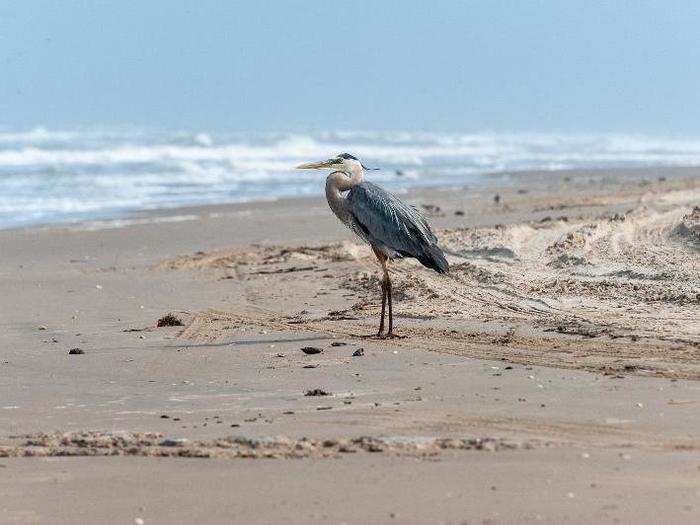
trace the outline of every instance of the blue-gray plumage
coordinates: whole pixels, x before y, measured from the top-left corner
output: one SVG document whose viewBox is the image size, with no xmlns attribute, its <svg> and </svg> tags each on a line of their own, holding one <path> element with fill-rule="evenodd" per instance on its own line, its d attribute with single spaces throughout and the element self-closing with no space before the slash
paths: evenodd
<svg viewBox="0 0 700 525">
<path fill-rule="evenodd" d="M 387 260 L 404 257 L 413 257 L 420 261 L 423 265 L 440 273 L 447 273 L 449 266 L 426 219 L 419 211 L 373 183 L 364 181 L 364 170 L 368 169 L 355 157 L 346 152 L 326 161 L 302 164 L 298 169 L 318 169 L 329 168 L 333 170 L 328 176 L 326 182 L 326 195 L 330 208 L 339 219 L 371 246 L 383 269 L 382 292 L 382 306 L 379 336 L 383 334 L 385 313 L 385 306 L 388 302 L 389 318 L 389 326 L 385 337 L 393 336 L 393 324 L 391 283 L 387 267 Z"/>
<path fill-rule="evenodd" d="M 405 203 L 392 194 L 370 182 L 364 181 L 350 189 L 347 196 L 352 220 L 352 229 L 369 244 L 381 250 L 390 259 L 402 257 L 414 257 L 427 267 L 441 273 L 447 272 L 449 268 L 448 264 L 426 219 L 416 208 Z"/>
</svg>

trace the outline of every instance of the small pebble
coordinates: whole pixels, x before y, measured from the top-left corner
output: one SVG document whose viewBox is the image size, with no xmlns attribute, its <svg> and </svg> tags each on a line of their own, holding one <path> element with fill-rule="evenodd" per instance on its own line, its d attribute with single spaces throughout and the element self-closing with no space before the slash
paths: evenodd
<svg viewBox="0 0 700 525">
<path fill-rule="evenodd" d="M 189 443 L 189 440 L 185 438 L 165 438 L 160 442 L 160 446 L 169 447 L 183 446 Z"/>
<path fill-rule="evenodd" d="M 354 351 L 352 355 L 353 357 L 357 357 L 364 356 L 364 349 L 362 348 L 360 348 L 355 351 Z"/>
<path fill-rule="evenodd" d="M 78 348 L 73 348 L 69 350 L 68 354 L 71 355 L 81 355 L 85 353 L 82 349 Z"/>
</svg>

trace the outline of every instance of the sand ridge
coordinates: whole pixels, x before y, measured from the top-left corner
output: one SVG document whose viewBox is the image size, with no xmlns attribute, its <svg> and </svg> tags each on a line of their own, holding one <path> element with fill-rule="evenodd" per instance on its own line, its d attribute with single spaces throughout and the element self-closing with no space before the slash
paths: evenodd
<svg viewBox="0 0 700 525">
<path fill-rule="evenodd" d="M 535 440 L 522 441 L 488 438 L 390 438 L 363 436 L 354 438 L 324 439 L 291 439 L 285 436 L 260 439 L 232 435 L 206 441 L 167 437 L 158 432 L 118 432 L 85 431 L 64 433 L 56 432 L 12 437 L 6 445 L 0 445 L 0 458 L 18 457 L 115 456 L 140 456 L 190 458 L 251 459 L 261 458 L 270 459 L 331 458 L 343 454 L 367 452 L 426 457 L 433 456 L 445 451 L 461 451 L 474 450 L 495 452 L 503 450 L 530 449 L 548 446 L 546 442 Z"/>
<path fill-rule="evenodd" d="M 611 373 L 630 373 L 700 379 L 700 242 L 697 236 L 700 212 L 691 204 L 700 200 L 698 188 L 650 195 L 624 213 L 610 213 L 586 219 L 552 218 L 491 227 L 449 229 L 437 232 L 453 267 L 446 277 L 425 270 L 414 260 L 400 260 L 391 265 L 399 329 L 410 338 L 395 343 L 473 357 L 505 358 L 515 362 L 595 370 Z M 273 290 L 303 281 L 345 308 L 304 308 L 292 312 L 260 297 L 252 297 L 239 312 L 224 309 L 195 313 L 180 338 L 215 341 L 226 337 L 226 331 L 249 323 L 273 329 L 315 330 L 349 337 L 370 333 L 378 315 L 379 274 L 371 252 L 359 242 L 347 241 L 319 246 L 263 246 L 182 257 L 160 263 L 157 268 L 218 272 L 219 278 L 251 283 L 264 278 Z"/>
</svg>

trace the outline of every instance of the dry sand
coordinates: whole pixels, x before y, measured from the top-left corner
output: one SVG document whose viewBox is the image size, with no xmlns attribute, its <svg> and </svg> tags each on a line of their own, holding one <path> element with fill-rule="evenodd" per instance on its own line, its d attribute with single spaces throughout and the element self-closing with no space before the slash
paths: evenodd
<svg viewBox="0 0 700 525">
<path fill-rule="evenodd" d="M 495 176 L 488 187 L 415 191 L 404 197 L 427 211 L 448 254 L 453 271 L 442 277 L 409 260 L 394 263 L 396 331 L 407 337 L 386 341 L 365 337 L 376 330 L 380 305 L 378 270 L 371 253 L 338 224 L 321 198 L 188 209 L 139 215 L 117 224 L 107 222 L 0 232 L 0 522 L 18 523 L 87 521 L 169 523 L 176 521 L 268 523 L 363 523 L 658 522 L 695 523 L 700 514 L 700 169 L 665 169 L 540 173 Z M 184 325 L 156 327 L 158 319 L 172 312 Z M 323 351 L 307 355 L 300 348 L 311 346 Z"/>
</svg>

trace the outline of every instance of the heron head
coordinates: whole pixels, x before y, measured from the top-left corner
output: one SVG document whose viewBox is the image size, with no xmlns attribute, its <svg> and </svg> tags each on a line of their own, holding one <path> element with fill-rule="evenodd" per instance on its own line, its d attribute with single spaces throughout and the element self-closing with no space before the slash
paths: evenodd
<svg viewBox="0 0 700 525">
<path fill-rule="evenodd" d="M 368 170 L 379 169 L 377 168 L 368 168 L 362 164 L 360 160 L 348 153 L 342 153 L 337 156 L 324 161 L 307 163 L 301 164 L 296 167 L 298 169 L 329 169 L 346 173 L 351 174 L 361 169 Z"/>
</svg>

